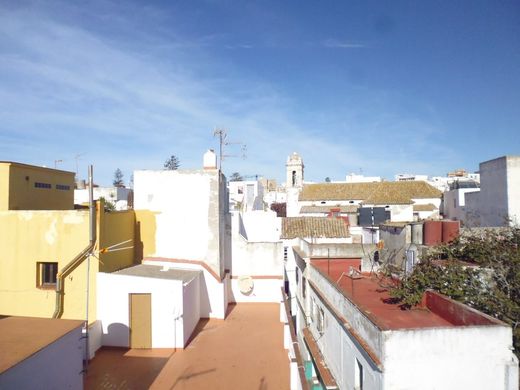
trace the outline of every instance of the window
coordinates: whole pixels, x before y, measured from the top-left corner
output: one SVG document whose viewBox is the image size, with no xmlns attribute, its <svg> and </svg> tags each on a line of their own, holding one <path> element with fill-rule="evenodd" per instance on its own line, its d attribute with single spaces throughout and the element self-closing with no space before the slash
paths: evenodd
<svg viewBox="0 0 520 390">
<path fill-rule="evenodd" d="M 58 262 L 37 262 L 38 272 L 38 287 L 45 288 L 53 288 L 56 286 L 58 269 Z"/>
<path fill-rule="evenodd" d="M 288 258 L 288 247 L 284 247 L 284 257 L 283 257 L 285 262 L 287 262 Z"/>
<path fill-rule="evenodd" d="M 306 278 L 304 277 L 302 277 L 302 296 L 305 300 L 306 296 Z"/>
<path fill-rule="evenodd" d="M 48 183 L 36 182 L 35 181 L 34 186 L 35 188 L 39 188 L 50 189 L 52 188 L 51 184 Z"/>
<path fill-rule="evenodd" d="M 317 320 L 316 325 L 317 329 L 321 336 L 324 332 L 325 324 L 324 312 L 322 308 L 317 307 Z"/>
<path fill-rule="evenodd" d="M 66 191 L 70 190 L 70 186 L 66 185 L 58 184 L 56 184 L 56 189 L 59 190 L 66 190 Z"/>
<path fill-rule="evenodd" d="M 292 171 L 292 186 L 294 187 L 296 184 L 296 171 Z"/>
</svg>

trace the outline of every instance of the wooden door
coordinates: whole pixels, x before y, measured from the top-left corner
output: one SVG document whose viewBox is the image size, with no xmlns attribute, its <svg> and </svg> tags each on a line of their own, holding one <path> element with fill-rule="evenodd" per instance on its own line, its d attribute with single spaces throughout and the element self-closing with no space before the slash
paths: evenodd
<svg viewBox="0 0 520 390">
<path fill-rule="evenodd" d="M 130 317 L 129 321 L 130 327 L 130 348 L 152 348 L 151 308 L 151 294 L 130 294 Z"/>
</svg>

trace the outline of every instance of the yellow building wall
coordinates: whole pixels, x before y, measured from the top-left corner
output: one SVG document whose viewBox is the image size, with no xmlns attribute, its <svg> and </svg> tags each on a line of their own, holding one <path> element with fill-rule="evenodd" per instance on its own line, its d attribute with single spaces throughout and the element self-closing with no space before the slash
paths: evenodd
<svg viewBox="0 0 520 390">
<path fill-rule="evenodd" d="M 72 210 L 74 207 L 74 173 L 29 165 L 14 163 L 0 163 L 3 168 L 7 167 L 9 179 L 8 186 L 8 203 L 6 208 L 0 200 L 0 210 Z M 51 184 L 51 188 L 39 188 L 35 187 L 35 182 Z M 57 189 L 57 185 L 68 186 L 68 190 Z M 4 192 L 3 185 L 0 191 Z"/>
<path fill-rule="evenodd" d="M 148 210 L 135 210 L 135 248 L 136 260 L 140 262 L 145 257 L 153 256 L 156 252 L 156 213 Z"/>
<path fill-rule="evenodd" d="M 37 262 L 58 262 L 58 269 L 62 269 L 67 264 L 89 244 L 89 215 L 87 211 L 0 211 L 0 263 L 1 267 L 0 278 L 0 314 L 9 315 L 44 317 L 51 318 L 55 310 L 56 294 L 54 289 L 42 289 L 37 286 Z M 63 318 L 68 319 L 85 319 L 86 311 L 87 261 L 85 261 L 64 279 L 65 292 Z M 89 322 L 95 321 L 96 305 L 96 274 L 98 270 L 98 261 L 93 256 L 90 261 L 90 277 Z"/>
<path fill-rule="evenodd" d="M 0 210 L 8 210 L 9 204 L 9 165 L 4 163 L 0 163 Z"/>
<path fill-rule="evenodd" d="M 135 236 L 134 232 L 135 226 L 135 214 L 133 210 L 115 211 L 102 213 L 100 220 L 100 235 L 99 248 L 106 248 L 129 240 L 131 241 L 118 246 L 113 249 L 124 248 L 129 248 L 105 253 L 100 253 L 99 257 L 100 261 L 99 270 L 102 272 L 111 272 L 134 265 L 135 264 L 134 245 Z"/>
</svg>

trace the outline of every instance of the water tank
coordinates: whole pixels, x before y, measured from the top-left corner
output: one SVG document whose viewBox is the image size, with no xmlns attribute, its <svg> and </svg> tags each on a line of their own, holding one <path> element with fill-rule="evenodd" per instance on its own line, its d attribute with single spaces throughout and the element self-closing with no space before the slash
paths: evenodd
<svg viewBox="0 0 520 390">
<path fill-rule="evenodd" d="M 423 228 L 424 232 L 423 237 L 424 237 L 423 244 L 428 246 L 439 245 L 442 241 L 442 221 L 428 220 L 424 222 L 424 226 Z"/>
<path fill-rule="evenodd" d="M 206 169 L 216 169 L 217 167 L 217 157 L 213 149 L 210 149 L 204 154 L 203 159 L 203 168 Z"/>
<path fill-rule="evenodd" d="M 415 224 L 411 224 L 411 242 L 414 244 L 418 245 L 422 245 L 423 243 L 423 223 L 413 223 Z"/>
<path fill-rule="evenodd" d="M 454 221 L 444 220 L 446 221 L 442 221 L 442 242 L 444 243 L 448 243 L 452 241 L 459 236 L 460 225 L 460 221 Z"/>
</svg>

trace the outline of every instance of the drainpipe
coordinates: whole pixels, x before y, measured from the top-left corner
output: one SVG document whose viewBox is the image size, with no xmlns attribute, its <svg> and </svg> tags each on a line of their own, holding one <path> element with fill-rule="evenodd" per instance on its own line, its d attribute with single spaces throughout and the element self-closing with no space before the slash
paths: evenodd
<svg viewBox="0 0 520 390">
<path fill-rule="evenodd" d="M 95 245 L 96 237 L 96 224 L 95 226 L 96 219 L 93 195 L 92 164 L 89 167 L 89 221 L 90 233 L 89 238 L 90 238 L 88 246 L 82 251 L 70 262 L 61 269 L 57 274 L 55 311 L 53 314 L 53 318 L 61 318 L 63 313 L 64 299 L 64 279 L 84 261 L 91 253 Z"/>
</svg>

